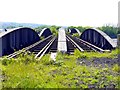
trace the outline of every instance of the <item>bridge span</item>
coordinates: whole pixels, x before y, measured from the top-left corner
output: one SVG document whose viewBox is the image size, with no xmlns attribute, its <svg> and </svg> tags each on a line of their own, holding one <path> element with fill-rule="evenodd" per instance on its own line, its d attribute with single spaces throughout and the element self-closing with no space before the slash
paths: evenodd
<svg viewBox="0 0 120 90">
<path fill-rule="evenodd" d="M 87 29 L 81 34 L 75 29 L 73 29 L 72 33 L 79 33 L 80 35 L 80 37 L 71 37 L 73 36 L 67 33 L 66 32 L 64 28 L 60 28 L 58 31 L 58 36 L 54 36 L 49 28 L 46 28 L 41 31 L 39 35 L 35 32 L 36 31 L 30 28 L 24 27 L 22 28 L 15 28 L 10 30 L 6 30 L 6 32 L 0 33 L 0 56 L 8 55 L 13 53 L 16 51 L 20 50 L 24 48 L 27 48 L 24 50 L 28 50 L 38 55 L 37 56 L 43 55 L 46 53 L 56 52 L 61 51 L 59 52 L 73 53 L 75 49 L 77 49 L 81 51 L 81 52 L 86 51 L 96 51 L 103 52 L 106 50 L 111 50 L 117 47 L 115 43 L 108 35 L 101 31 L 97 29 Z M 39 39 L 41 38 L 39 37 L 44 36 L 44 39 L 42 40 Z M 16 54 L 17 53 L 13 54 L 15 56 Z M 41 53 L 45 52 L 44 53 L 44 54 Z"/>
</svg>

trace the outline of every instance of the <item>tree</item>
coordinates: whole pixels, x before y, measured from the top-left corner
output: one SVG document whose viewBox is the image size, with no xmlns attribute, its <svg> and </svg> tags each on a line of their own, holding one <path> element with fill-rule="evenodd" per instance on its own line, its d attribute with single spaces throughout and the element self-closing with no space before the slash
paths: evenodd
<svg viewBox="0 0 120 90">
<path fill-rule="evenodd" d="M 54 36 L 55 34 L 57 37 L 58 33 L 58 29 L 61 27 L 59 26 L 52 25 L 50 28 L 50 29 Z"/>
<path fill-rule="evenodd" d="M 117 35 L 118 34 L 120 34 L 120 27 L 118 27 Z"/>
<path fill-rule="evenodd" d="M 75 37 L 78 37 L 79 39 L 80 35 L 78 33 L 75 33 L 71 36 Z"/>
<path fill-rule="evenodd" d="M 5 29 L 9 29 L 16 28 L 15 26 L 9 26 Z"/>
<path fill-rule="evenodd" d="M 93 27 L 88 26 L 82 27 L 84 26 L 70 26 L 66 29 L 71 29 L 75 28 L 79 30 L 81 33 L 85 31 L 85 30 Z"/>
<path fill-rule="evenodd" d="M 36 28 L 35 29 L 36 32 L 39 33 L 43 30 L 42 29 L 51 27 L 47 25 L 42 25 Z"/>
<path fill-rule="evenodd" d="M 104 32 L 112 38 L 117 38 L 117 33 L 119 32 L 117 27 L 112 26 L 108 25 L 100 27 L 98 27 L 98 29 L 103 31 Z"/>
</svg>

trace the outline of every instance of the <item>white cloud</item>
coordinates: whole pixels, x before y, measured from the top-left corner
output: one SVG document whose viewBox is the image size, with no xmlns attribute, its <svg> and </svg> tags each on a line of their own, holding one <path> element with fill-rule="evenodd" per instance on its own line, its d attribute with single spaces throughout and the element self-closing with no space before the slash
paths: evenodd
<svg viewBox="0 0 120 90">
<path fill-rule="evenodd" d="M 120 0 L 0 0 L 0 21 L 10 21 L 21 22 L 36 23 L 47 24 L 66 25 L 76 25 L 97 26 L 105 24 L 112 23 L 117 24 L 118 14 L 118 1 Z"/>
</svg>

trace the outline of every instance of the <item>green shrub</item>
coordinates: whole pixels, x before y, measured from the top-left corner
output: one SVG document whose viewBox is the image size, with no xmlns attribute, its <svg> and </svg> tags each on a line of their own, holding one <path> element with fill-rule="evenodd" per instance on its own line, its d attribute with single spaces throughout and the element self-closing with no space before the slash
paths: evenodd
<svg viewBox="0 0 120 90">
<path fill-rule="evenodd" d="M 120 72 L 120 66 L 117 64 L 115 64 L 112 69 L 113 71 Z"/>
<path fill-rule="evenodd" d="M 79 39 L 80 35 L 78 33 L 75 33 L 71 36 L 75 37 L 78 37 Z"/>
</svg>

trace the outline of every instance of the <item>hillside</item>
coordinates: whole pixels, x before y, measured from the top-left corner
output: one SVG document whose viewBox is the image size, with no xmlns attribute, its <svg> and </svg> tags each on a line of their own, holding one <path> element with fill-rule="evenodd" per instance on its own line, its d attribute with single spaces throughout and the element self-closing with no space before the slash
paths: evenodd
<svg viewBox="0 0 120 90">
<path fill-rule="evenodd" d="M 6 28 L 7 30 L 7 28 L 20 27 L 26 27 L 35 28 L 44 24 L 39 24 L 27 23 L 22 23 L 10 22 L 0 22 L 0 29 Z"/>
</svg>

